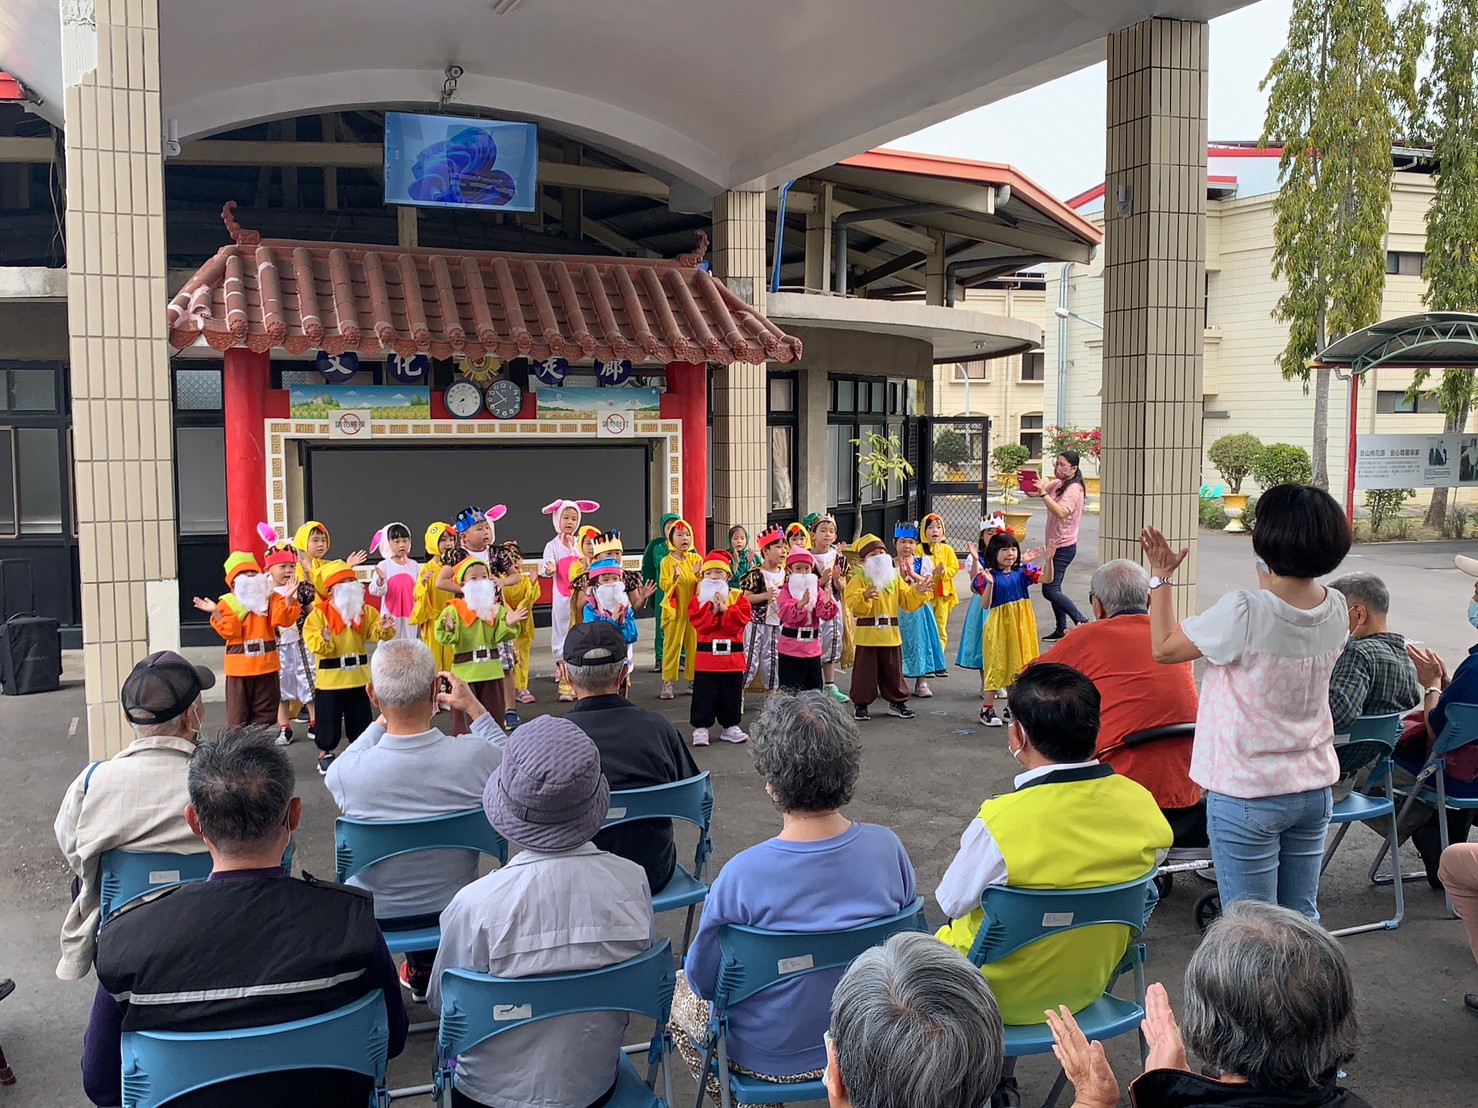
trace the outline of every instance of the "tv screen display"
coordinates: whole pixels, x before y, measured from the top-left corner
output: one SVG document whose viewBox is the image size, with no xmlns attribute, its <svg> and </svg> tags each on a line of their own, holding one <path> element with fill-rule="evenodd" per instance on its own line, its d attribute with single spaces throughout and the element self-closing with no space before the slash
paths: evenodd
<svg viewBox="0 0 1478 1108">
<path fill-rule="evenodd" d="M 537 180 L 538 142 L 535 124 L 446 116 L 387 112 L 385 134 L 385 191 L 387 204 L 445 207 L 462 207 L 521 212 L 534 211 L 538 203 Z"/>
</svg>

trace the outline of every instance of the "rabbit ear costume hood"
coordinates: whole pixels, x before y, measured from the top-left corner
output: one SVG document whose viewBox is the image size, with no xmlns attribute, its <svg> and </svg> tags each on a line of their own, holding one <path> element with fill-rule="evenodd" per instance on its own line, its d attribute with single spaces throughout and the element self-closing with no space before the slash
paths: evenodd
<svg viewBox="0 0 1478 1108">
<path fill-rule="evenodd" d="M 560 533 L 560 516 L 565 508 L 574 508 L 577 513 L 577 529 L 584 513 L 598 510 L 600 506 L 598 502 L 590 500 L 574 500 L 558 499 L 547 505 L 542 510 L 542 514 L 551 516 L 555 533 Z"/>
</svg>

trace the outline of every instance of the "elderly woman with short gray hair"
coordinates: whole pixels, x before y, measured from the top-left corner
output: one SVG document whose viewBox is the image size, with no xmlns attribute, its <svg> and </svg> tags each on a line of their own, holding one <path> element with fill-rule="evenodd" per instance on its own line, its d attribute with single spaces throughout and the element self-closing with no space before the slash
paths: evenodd
<svg viewBox="0 0 1478 1108">
<path fill-rule="evenodd" d="M 1185 970 L 1184 1033 L 1177 1024 L 1162 984 L 1150 986 L 1143 1029 L 1149 1049 L 1145 1071 L 1129 1088 L 1132 1108 L 1202 1108 L 1213 1105 L 1240 1108 L 1370 1108 L 1366 1101 L 1336 1084 L 1341 1067 L 1354 1057 L 1360 1030 L 1351 970 L 1341 945 L 1319 926 L 1293 910 L 1246 900 L 1227 905 L 1222 916 L 1211 926 Z M 1089 1043 L 1067 1009 L 1045 1013 L 1054 1033 L 1054 1051 L 1077 1092 L 1074 1108 L 1114 1108 L 1119 1102 L 1118 1085 L 1099 1042 Z M 1187 1048 L 1200 1059 L 1208 1076 L 1191 1070 Z"/>
<path fill-rule="evenodd" d="M 688 951 L 673 1008 L 673 1024 L 679 1051 L 696 1074 L 701 1066 L 701 1043 L 721 959 L 719 936 L 725 924 L 741 924 L 782 932 L 818 932 L 852 928 L 898 914 L 916 898 L 914 870 L 898 836 L 886 827 L 853 821 L 840 811 L 852 798 L 860 767 L 860 747 L 854 720 L 823 691 L 771 694 L 753 728 L 748 749 L 783 822 L 779 835 L 736 854 L 714 879 L 704 906 L 701 923 Z M 841 972 L 818 972 L 776 984 L 729 1010 L 728 1054 L 732 1070 L 781 1082 L 818 1080 L 827 1058 L 821 1039 L 827 1029 L 830 998 Z M 710 1081 L 710 1094 L 718 1102 L 718 1088 Z"/>
</svg>

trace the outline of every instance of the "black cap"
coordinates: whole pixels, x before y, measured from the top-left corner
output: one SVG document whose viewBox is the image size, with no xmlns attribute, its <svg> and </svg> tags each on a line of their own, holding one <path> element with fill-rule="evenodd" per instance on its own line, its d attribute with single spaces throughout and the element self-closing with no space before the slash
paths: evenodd
<svg viewBox="0 0 1478 1108">
<path fill-rule="evenodd" d="M 199 697 L 202 690 L 215 686 L 215 675 L 210 669 L 193 665 L 173 651 L 159 651 L 149 655 L 135 666 L 123 683 L 120 698 L 125 715 L 131 723 L 142 725 L 163 723 L 184 713 Z"/>
<path fill-rule="evenodd" d="M 562 657 L 567 664 L 598 666 L 626 660 L 627 646 L 621 634 L 612 623 L 601 619 L 570 627 L 563 644 Z"/>
</svg>

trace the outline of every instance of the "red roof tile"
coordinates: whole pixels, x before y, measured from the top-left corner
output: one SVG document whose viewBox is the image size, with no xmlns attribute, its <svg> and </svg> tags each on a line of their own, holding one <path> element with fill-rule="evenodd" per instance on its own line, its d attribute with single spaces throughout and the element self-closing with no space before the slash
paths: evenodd
<svg viewBox="0 0 1478 1108">
<path fill-rule="evenodd" d="M 585 359 L 634 361 L 789 362 L 800 359 L 803 347 L 698 265 L 702 252 L 673 261 L 487 252 L 454 253 L 394 246 L 270 240 L 236 226 L 230 203 L 222 213 L 235 240 L 204 265 L 168 303 L 170 345 L 180 349 L 202 339 L 218 351 L 242 346 L 260 352 L 280 346 L 295 355 L 310 351 L 449 355 Z"/>
</svg>

